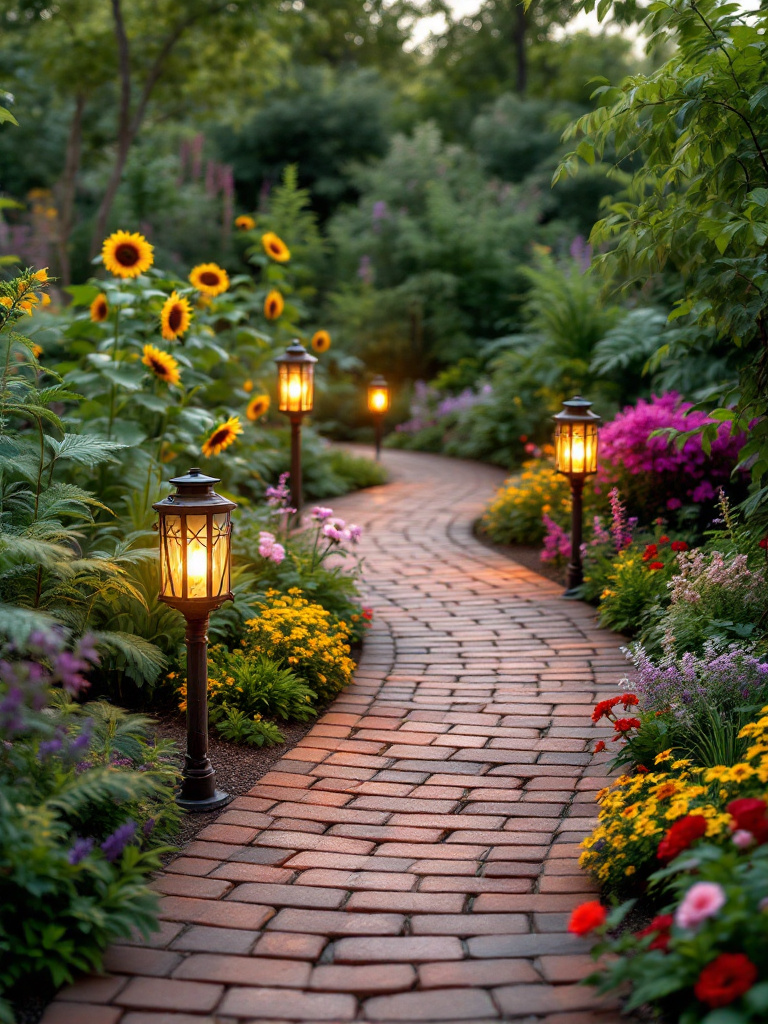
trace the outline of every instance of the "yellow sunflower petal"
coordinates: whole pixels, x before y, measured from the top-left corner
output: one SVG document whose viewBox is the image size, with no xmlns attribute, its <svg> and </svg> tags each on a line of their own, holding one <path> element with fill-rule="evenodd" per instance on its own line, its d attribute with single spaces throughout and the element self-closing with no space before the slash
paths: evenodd
<svg viewBox="0 0 768 1024">
<path fill-rule="evenodd" d="M 147 343 L 143 348 L 143 356 L 141 362 L 149 368 L 156 377 L 168 384 L 175 385 L 180 382 L 180 374 L 177 361 L 169 354 Z"/>
<path fill-rule="evenodd" d="M 234 416 L 215 428 L 201 447 L 202 454 L 208 457 L 215 456 L 235 442 L 237 436 L 244 432 L 238 416 Z"/>
<path fill-rule="evenodd" d="M 138 233 L 130 233 L 123 231 L 117 231 L 108 237 L 103 243 L 102 256 L 105 268 L 116 277 L 125 278 L 135 278 L 150 268 L 154 262 L 153 247 L 144 236 Z"/>
<path fill-rule="evenodd" d="M 166 340 L 175 340 L 179 338 L 188 330 L 191 321 L 192 311 L 189 301 L 185 298 L 180 297 L 174 290 L 163 305 L 160 316 L 162 337 Z"/>
<path fill-rule="evenodd" d="M 286 245 L 278 235 L 273 232 L 266 232 L 262 237 L 262 244 L 267 255 L 277 262 L 287 262 L 291 257 L 290 251 Z"/>
<path fill-rule="evenodd" d="M 270 396 L 263 394 L 253 398 L 248 404 L 246 411 L 247 418 L 251 421 L 255 421 L 267 413 L 270 406 Z"/>
<path fill-rule="evenodd" d="M 102 292 L 93 301 L 90 306 L 90 317 L 93 322 L 103 322 L 109 317 L 109 308 L 106 297 Z"/>
<path fill-rule="evenodd" d="M 199 264 L 189 273 L 189 281 L 205 296 L 212 298 L 217 296 L 228 290 L 230 281 L 226 271 L 214 263 Z"/>
<path fill-rule="evenodd" d="M 267 295 L 264 302 L 264 313 L 266 318 L 270 320 L 276 320 L 282 315 L 284 308 L 284 299 L 280 292 L 273 288 Z"/>
<path fill-rule="evenodd" d="M 248 215 L 240 215 L 235 220 L 235 227 L 242 231 L 253 230 L 256 226 L 256 222 L 254 218 Z"/>
<path fill-rule="evenodd" d="M 311 340 L 311 345 L 314 351 L 321 353 L 326 352 L 331 346 L 331 338 L 329 332 L 325 330 L 318 330 L 313 336 Z"/>
</svg>

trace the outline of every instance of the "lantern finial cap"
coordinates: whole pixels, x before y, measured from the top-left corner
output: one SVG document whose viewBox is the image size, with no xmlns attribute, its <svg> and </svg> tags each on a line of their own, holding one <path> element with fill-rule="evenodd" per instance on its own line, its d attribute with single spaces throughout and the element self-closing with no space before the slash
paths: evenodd
<svg viewBox="0 0 768 1024">
<path fill-rule="evenodd" d="M 597 423 L 601 422 L 601 417 L 591 411 L 593 403 L 579 395 L 571 399 L 563 401 L 563 409 L 552 417 L 553 419 L 560 422 L 590 422 Z"/>
<path fill-rule="evenodd" d="M 318 361 L 316 357 L 309 354 L 298 339 L 294 339 L 282 355 L 275 358 L 275 362 L 279 364 L 284 363 L 315 363 Z"/>
</svg>

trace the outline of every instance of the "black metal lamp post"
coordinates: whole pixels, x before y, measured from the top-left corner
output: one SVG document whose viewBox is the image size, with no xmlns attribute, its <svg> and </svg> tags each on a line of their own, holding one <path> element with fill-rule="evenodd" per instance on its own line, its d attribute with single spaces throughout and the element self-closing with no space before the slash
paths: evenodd
<svg viewBox="0 0 768 1024">
<path fill-rule="evenodd" d="M 563 402 L 563 409 L 553 417 L 556 424 L 554 441 L 556 470 L 568 477 L 571 486 L 572 505 L 571 560 L 567 568 L 565 596 L 572 597 L 583 581 L 583 573 L 581 555 L 583 508 L 582 502 L 584 482 L 587 476 L 596 473 L 598 450 L 598 427 L 602 421 L 600 417 L 591 411 L 592 403 L 579 396 Z"/>
<path fill-rule="evenodd" d="M 187 748 L 178 803 L 190 812 L 215 810 L 229 802 L 230 797 L 215 787 L 215 773 L 208 756 L 207 657 L 207 631 L 210 613 L 234 597 L 230 585 L 231 541 L 231 512 L 237 505 L 212 490 L 219 480 L 205 475 L 196 467 L 187 474 L 170 481 L 178 490 L 152 507 L 159 513 L 161 583 L 159 599 L 182 612 L 186 620 L 187 672 Z"/>
<path fill-rule="evenodd" d="M 368 409 L 373 414 L 376 436 L 376 460 L 380 460 L 384 416 L 390 407 L 391 401 L 390 387 L 381 375 L 376 375 L 368 386 Z"/>
<path fill-rule="evenodd" d="M 290 476 L 292 505 L 299 513 L 302 502 L 301 431 L 302 416 L 312 411 L 314 392 L 314 365 L 318 360 L 308 353 L 296 338 L 282 355 L 274 360 L 278 365 L 278 406 L 280 411 L 289 415 L 291 424 L 291 469 Z"/>
</svg>

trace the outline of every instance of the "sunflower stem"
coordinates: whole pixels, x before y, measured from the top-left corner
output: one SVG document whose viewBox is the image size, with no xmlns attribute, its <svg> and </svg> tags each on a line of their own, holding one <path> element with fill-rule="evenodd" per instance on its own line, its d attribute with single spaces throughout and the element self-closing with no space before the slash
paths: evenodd
<svg viewBox="0 0 768 1024">
<path fill-rule="evenodd" d="M 110 405 L 107 435 L 107 439 L 111 439 L 112 429 L 114 420 L 116 400 L 116 385 L 113 380 L 110 393 Z M 119 330 L 120 308 L 118 304 L 115 311 L 115 330 L 112 351 L 112 362 L 117 363 L 117 354 L 119 335 Z"/>
</svg>

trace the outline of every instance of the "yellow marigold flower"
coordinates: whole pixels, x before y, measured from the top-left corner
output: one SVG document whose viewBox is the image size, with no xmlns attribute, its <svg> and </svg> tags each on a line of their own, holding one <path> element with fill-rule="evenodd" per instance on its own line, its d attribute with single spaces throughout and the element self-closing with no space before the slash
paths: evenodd
<svg viewBox="0 0 768 1024">
<path fill-rule="evenodd" d="M 723 766 L 716 766 L 705 771 L 704 778 L 705 782 L 709 783 L 721 781 L 728 773 L 728 769 Z"/>
<path fill-rule="evenodd" d="M 35 272 L 33 276 L 36 280 L 42 283 L 45 283 L 49 281 L 49 276 L 47 272 L 48 268 L 46 267 Z"/>
<path fill-rule="evenodd" d="M 234 222 L 236 229 L 243 231 L 253 230 L 256 226 L 256 220 L 252 217 L 248 215 L 241 215 L 236 217 Z"/>
<path fill-rule="evenodd" d="M 33 343 L 32 346 L 32 353 L 35 358 L 39 359 L 42 354 L 44 350 L 39 344 Z"/>
<path fill-rule="evenodd" d="M 192 285 L 207 298 L 213 298 L 227 291 L 229 287 L 229 278 L 226 271 L 214 263 L 199 264 L 191 270 L 188 278 Z"/>
<path fill-rule="evenodd" d="M 625 870 L 624 872 L 625 876 L 630 876 L 635 873 L 636 869 L 637 868 L 633 865 L 629 865 Z"/>
<path fill-rule="evenodd" d="M 147 343 L 143 349 L 143 357 L 141 361 L 146 366 L 161 380 L 171 385 L 177 385 L 181 379 L 177 361 L 169 354 Z"/>
<path fill-rule="evenodd" d="M 50 306 L 52 301 L 50 295 L 46 292 L 42 293 L 40 301 L 42 306 L 45 307 Z"/>
<path fill-rule="evenodd" d="M 246 412 L 247 418 L 251 421 L 255 421 L 266 414 L 270 406 L 270 398 L 267 394 L 262 394 L 251 399 L 247 406 Z"/>
<path fill-rule="evenodd" d="M 319 353 L 325 353 L 331 346 L 331 338 L 329 332 L 325 330 L 318 330 L 313 336 L 311 340 L 311 346 L 313 350 Z"/>
<path fill-rule="evenodd" d="M 116 277 L 127 279 L 137 277 L 142 274 L 153 265 L 153 246 L 149 244 L 144 236 L 138 233 L 130 233 L 123 231 L 117 231 L 111 235 L 103 242 L 102 257 L 105 268 Z"/>
<path fill-rule="evenodd" d="M 0 299 L 0 305 L 6 308 L 10 309 L 13 305 L 13 299 L 7 296 L 2 296 Z"/>
<path fill-rule="evenodd" d="M 280 292 L 273 288 L 267 295 L 264 302 L 264 315 L 269 320 L 276 320 L 282 315 L 284 308 L 284 299 Z"/>
<path fill-rule="evenodd" d="M 678 759 L 673 762 L 671 766 L 672 770 L 677 770 L 691 765 L 690 759 Z"/>
<path fill-rule="evenodd" d="M 175 340 L 181 337 L 188 329 L 191 323 L 192 309 L 188 300 L 178 295 L 175 289 L 166 300 L 162 308 L 160 317 L 162 337 L 166 340 Z"/>
<path fill-rule="evenodd" d="M 267 255 L 276 261 L 282 263 L 287 262 L 290 258 L 290 251 L 286 245 L 278 235 L 273 232 L 268 232 L 262 235 L 262 244 Z"/>
<path fill-rule="evenodd" d="M 672 759 L 672 748 L 669 748 L 656 755 L 653 763 L 657 765 Z"/>
<path fill-rule="evenodd" d="M 213 430 L 210 436 L 203 444 L 201 450 L 203 455 L 210 457 L 218 454 L 233 444 L 237 436 L 244 432 L 238 416 L 233 416 Z"/>
<path fill-rule="evenodd" d="M 727 780 L 739 783 L 755 775 L 755 769 L 744 763 L 740 763 L 733 766 L 728 773 Z"/>
</svg>

